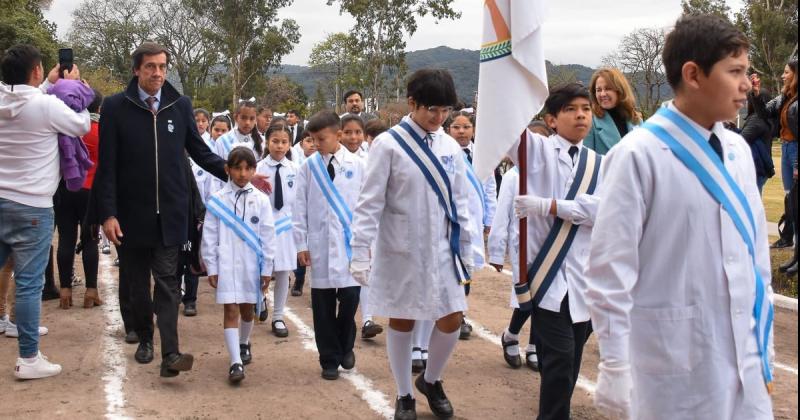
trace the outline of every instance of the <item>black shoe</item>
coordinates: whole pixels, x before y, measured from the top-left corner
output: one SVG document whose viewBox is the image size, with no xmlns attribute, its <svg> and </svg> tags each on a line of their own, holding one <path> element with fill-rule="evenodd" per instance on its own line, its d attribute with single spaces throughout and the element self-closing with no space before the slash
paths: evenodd
<svg viewBox="0 0 800 420">
<path fill-rule="evenodd" d="M 275 336 L 281 338 L 288 337 L 289 332 L 284 321 L 282 320 L 274 320 L 273 318 L 272 325 L 272 331 Z"/>
<path fill-rule="evenodd" d="M 423 361 L 420 354 L 420 358 L 416 359 L 412 357 L 412 374 L 417 374 L 425 370 L 424 366 Z M 412 350 L 412 356 L 414 352 L 420 352 L 421 354 L 421 348 L 415 346 Z"/>
<path fill-rule="evenodd" d="M 297 289 L 293 288 L 291 291 L 291 295 L 295 297 L 297 297 L 302 296 L 303 292 L 302 289 Z"/>
<path fill-rule="evenodd" d="M 235 363 L 230 367 L 228 379 L 231 384 L 237 384 L 241 382 L 245 377 L 244 366 L 239 363 Z"/>
<path fill-rule="evenodd" d="M 791 239 L 780 238 L 770 246 L 770 248 L 777 249 L 791 247 L 793 246 L 793 240 Z"/>
<path fill-rule="evenodd" d="M 328 380 L 337 380 L 339 377 L 339 373 L 338 368 L 323 368 L 323 369 L 321 373 L 322 378 Z"/>
<path fill-rule="evenodd" d="M 530 351 L 526 352 L 526 366 L 528 367 L 535 372 L 539 372 L 540 371 L 539 366 L 537 355 L 535 351 Z M 532 358 L 533 355 L 533 360 Z"/>
<path fill-rule="evenodd" d="M 460 329 L 459 338 L 459 339 L 463 340 L 467 340 L 470 336 L 472 331 L 472 326 L 466 322 L 466 321 L 462 316 L 462 321 Z"/>
<path fill-rule="evenodd" d="M 796 264 L 797 260 L 795 259 L 791 259 L 793 260 L 788 261 L 785 263 L 780 265 L 779 268 L 779 272 L 784 273 L 788 271 L 792 266 Z"/>
<path fill-rule="evenodd" d="M 383 328 L 381 325 L 377 324 L 370 320 L 369 320 L 364 323 L 361 331 L 362 339 L 366 340 L 367 339 L 371 339 L 383 332 Z"/>
<path fill-rule="evenodd" d="M 182 371 L 188 371 L 192 369 L 193 363 L 193 355 L 186 353 L 174 353 L 167 356 L 162 360 L 160 373 L 162 377 L 172 377 L 177 376 Z"/>
<path fill-rule="evenodd" d="M 515 369 L 520 368 L 522 364 L 521 359 L 519 354 L 515 355 L 511 355 L 505 350 L 509 347 L 514 346 L 518 346 L 519 344 L 518 340 L 505 340 L 505 331 L 501 336 L 501 342 L 504 359 L 509 366 Z"/>
<path fill-rule="evenodd" d="M 356 361 L 354 352 L 350 350 L 343 358 L 340 364 L 343 369 L 348 370 L 352 369 L 355 365 Z"/>
<path fill-rule="evenodd" d="M 197 315 L 196 303 L 188 303 L 184 305 L 183 315 L 188 317 L 192 317 Z"/>
<path fill-rule="evenodd" d="M 396 404 L 394 418 L 396 420 L 415 420 L 417 419 L 415 407 L 415 399 L 409 394 L 405 396 L 400 397 L 396 400 Z"/>
<path fill-rule="evenodd" d="M 250 364 L 252 361 L 251 344 L 240 344 L 240 356 L 243 364 L 246 365 Z"/>
<path fill-rule="evenodd" d="M 44 289 L 42 292 L 41 300 L 44 301 L 59 299 L 60 297 L 59 291 L 56 289 Z"/>
<path fill-rule="evenodd" d="M 789 276 L 792 276 L 797 274 L 798 272 L 798 263 L 796 260 L 793 265 L 786 270 L 786 274 Z"/>
<path fill-rule="evenodd" d="M 439 418 L 451 418 L 455 414 L 451 404 L 447 398 L 442 386 L 442 381 L 440 380 L 432 384 L 427 383 L 424 378 L 424 373 L 418 376 L 415 382 L 416 387 L 427 399 L 429 407 L 435 416 Z"/>
<path fill-rule="evenodd" d="M 268 318 L 268 312 L 266 298 L 263 298 L 263 303 L 262 301 L 263 306 L 263 310 L 258 314 L 258 318 L 260 322 L 265 322 Z"/>
<path fill-rule="evenodd" d="M 128 331 L 130 332 L 126 333 L 125 339 L 124 339 L 126 343 L 131 344 L 135 344 L 140 342 L 138 334 L 134 331 Z"/>
<path fill-rule="evenodd" d="M 149 341 L 140 341 L 140 342 L 135 353 L 135 359 L 138 363 L 145 364 L 152 362 L 154 356 L 153 347 L 153 343 Z"/>
</svg>

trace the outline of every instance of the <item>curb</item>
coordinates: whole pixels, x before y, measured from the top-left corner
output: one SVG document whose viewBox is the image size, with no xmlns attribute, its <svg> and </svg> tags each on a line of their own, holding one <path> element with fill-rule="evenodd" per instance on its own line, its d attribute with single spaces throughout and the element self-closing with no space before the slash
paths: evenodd
<svg viewBox="0 0 800 420">
<path fill-rule="evenodd" d="M 796 299 L 787 297 L 783 295 L 777 294 L 773 295 L 775 305 L 781 308 L 796 312 L 798 311 L 798 300 Z"/>
</svg>

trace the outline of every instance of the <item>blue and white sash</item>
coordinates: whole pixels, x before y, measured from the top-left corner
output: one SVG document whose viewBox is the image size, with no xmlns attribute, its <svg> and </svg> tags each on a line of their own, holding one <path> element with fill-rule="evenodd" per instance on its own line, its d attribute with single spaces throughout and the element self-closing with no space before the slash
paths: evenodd
<svg viewBox="0 0 800 420">
<path fill-rule="evenodd" d="M 470 277 L 461 259 L 460 252 L 460 225 L 458 221 L 458 215 L 456 206 L 452 196 L 452 190 L 449 179 L 442 165 L 425 142 L 406 121 L 402 121 L 396 126 L 391 128 L 389 132 L 422 172 L 431 187 L 435 193 L 450 223 L 450 247 L 454 262 L 456 278 L 462 284 L 469 283 Z"/>
<path fill-rule="evenodd" d="M 208 139 L 204 139 L 205 144 L 208 146 L 211 151 L 215 151 L 216 150 L 215 146 L 215 142 L 210 136 Z"/>
<path fill-rule="evenodd" d="M 527 271 L 527 281 L 522 284 L 514 285 L 520 307 L 524 310 L 532 308 L 540 303 L 555 278 L 565 259 L 580 226 L 557 217 L 535 259 Z M 579 155 L 578 167 L 572 184 L 565 198 L 567 200 L 574 200 L 579 194 L 593 194 L 596 187 L 599 175 L 602 156 L 583 146 Z"/>
<path fill-rule="evenodd" d="M 346 253 L 349 262 L 352 258 L 352 251 L 350 243 L 352 238 L 351 225 L 353 217 L 352 212 L 330 178 L 325 164 L 320 153 L 318 152 L 309 157 L 308 165 L 311 172 L 329 205 L 337 217 L 344 231 L 344 241 Z"/>
<path fill-rule="evenodd" d="M 276 237 L 284 233 L 292 231 L 292 215 L 287 215 L 275 221 Z"/>
<path fill-rule="evenodd" d="M 261 281 L 260 274 L 266 259 L 261 246 L 262 242 L 258 234 L 239 217 L 235 213 L 231 208 L 226 205 L 216 196 L 211 196 L 206 204 L 206 208 L 231 230 L 256 254 L 258 261 L 259 272 L 255 275 L 257 295 L 261 297 Z M 259 298 L 256 303 L 259 314 L 263 309 L 263 299 Z"/>
<path fill-rule="evenodd" d="M 753 315 L 756 321 L 756 335 L 762 363 L 762 374 L 769 390 L 772 385 L 772 373 L 769 362 L 768 347 L 774 314 L 772 304 L 766 296 L 768 286 L 760 275 L 755 257 L 756 223 L 747 199 L 707 140 L 684 118 L 674 111 L 663 106 L 641 126 L 649 131 L 670 148 L 673 153 L 697 178 L 706 190 L 725 210 L 731 219 L 745 244 L 751 257 L 754 271 L 756 293 L 753 311 Z"/>
<path fill-rule="evenodd" d="M 464 159 L 466 166 L 467 177 L 470 183 L 476 191 L 480 199 L 481 203 L 481 207 L 483 210 L 483 215 L 485 216 L 488 210 L 487 206 L 486 199 L 485 191 L 480 181 L 474 171 L 473 165 L 467 158 L 466 154 L 464 154 Z M 483 223 L 483 220 L 480 220 L 481 224 Z"/>
</svg>

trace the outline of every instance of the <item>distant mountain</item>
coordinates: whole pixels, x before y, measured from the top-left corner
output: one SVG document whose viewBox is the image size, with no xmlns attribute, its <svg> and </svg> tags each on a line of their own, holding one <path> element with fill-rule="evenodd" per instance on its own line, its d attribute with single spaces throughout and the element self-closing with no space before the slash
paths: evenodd
<svg viewBox="0 0 800 420">
<path fill-rule="evenodd" d="M 453 76 L 459 98 L 467 104 L 471 104 L 478 88 L 479 56 L 479 50 L 455 49 L 444 46 L 405 53 L 409 73 L 422 68 L 441 68 L 449 70 Z M 316 84 L 318 80 L 323 80 L 325 75 L 312 71 L 308 66 L 284 65 L 275 73 L 284 75 L 302 86 L 308 98 L 312 98 L 316 90 Z M 579 64 L 553 64 L 547 60 L 546 67 L 549 77 L 562 78 L 573 75 L 579 81 L 588 86 L 595 69 Z M 671 97 L 671 92 L 667 87 L 663 97 Z"/>
</svg>

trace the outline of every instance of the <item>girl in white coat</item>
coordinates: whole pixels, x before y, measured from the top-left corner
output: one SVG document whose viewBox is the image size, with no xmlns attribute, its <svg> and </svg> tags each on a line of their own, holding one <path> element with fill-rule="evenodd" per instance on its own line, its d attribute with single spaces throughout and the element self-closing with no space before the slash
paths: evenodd
<svg viewBox="0 0 800 420">
<path fill-rule="evenodd" d="M 287 326 L 283 319 L 284 311 L 289 291 L 289 273 L 297 267 L 297 253 L 292 232 L 292 211 L 295 199 L 296 183 L 296 178 L 299 167 L 286 156 L 290 146 L 290 131 L 283 124 L 269 126 L 266 132 L 268 155 L 258 165 L 256 173 L 267 175 L 273 183 L 272 192 L 269 196 L 272 207 L 276 233 L 276 251 L 273 276 L 275 282 L 273 288 L 273 303 L 272 332 L 278 337 L 287 337 L 289 333 Z"/>
<path fill-rule="evenodd" d="M 244 366 L 252 360 L 249 337 L 252 330 L 256 304 L 261 301 L 261 295 L 266 290 L 272 274 L 275 245 L 275 228 L 269 198 L 249 183 L 256 171 L 255 157 L 248 148 L 237 147 L 232 150 L 227 159 L 226 170 L 230 178 L 226 186 L 209 198 L 203 230 L 202 256 L 207 268 L 209 282 L 216 290 L 216 302 L 224 305 L 224 335 L 231 362 L 228 379 L 234 384 L 244 379 Z"/>
<path fill-rule="evenodd" d="M 234 115 L 235 127 L 225 134 L 216 139 L 214 143 L 215 153 L 224 159 L 227 159 L 228 155 L 235 146 L 240 145 L 245 146 L 252 151 L 257 161 L 261 160 L 263 156 L 263 139 L 259 133 L 256 125 L 257 119 L 257 107 L 255 102 L 250 101 L 240 100 L 236 108 Z M 224 183 L 216 179 L 212 179 L 211 184 L 211 193 L 215 192 L 224 187 Z"/>
<path fill-rule="evenodd" d="M 371 147 L 366 178 L 354 216 L 353 259 L 350 269 L 362 285 L 371 282 L 369 308 L 374 314 L 390 318 L 387 340 L 387 350 L 398 393 L 395 418 L 417 418 L 411 378 L 412 330 L 416 320 L 424 319 L 437 321 L 431 337 L 426 371 L 417 378 L 416 387 L 426 397 L 433 412 L 439 417 L 452 417 L 453 409 L 442 387 L 441 376 L 457 342 L 463 312 L 467 307 L 462 283 L 468 278 L 472 263 L 470 240 L 474 233 L 469 222 L 468 195 L 465 161 L 460 146 L 441 129 L 457 98 L 452 78 L 445 70 L 419 70 L 410 77 L 407 88 L 410 113 L 400 124 L 376 138 Z M 423 161 L 423 168 L 434 168 L 425 172 L 416 164 Z M 371 257 L 370 248 L 375 240 L 375 252 Z M 434 180 L 435 190 L 427 179 Z M 439 196 L 448 197 L 440 202 Z"/>
</svg>

